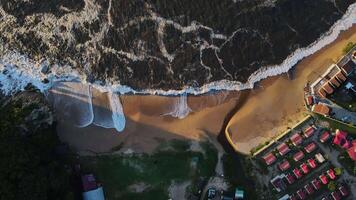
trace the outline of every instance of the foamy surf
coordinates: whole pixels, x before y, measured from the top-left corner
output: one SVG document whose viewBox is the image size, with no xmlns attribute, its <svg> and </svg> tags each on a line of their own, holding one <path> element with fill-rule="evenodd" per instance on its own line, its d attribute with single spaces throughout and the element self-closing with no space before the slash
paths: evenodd
<svg viewBox="0 0 356 200">
<path fill-rule="evenodd" d="M 327 32 L 316 41 L 307 47 L 298 49 L 289 56 L 279 65 L 267 66 L 262 67 L 251 75 L 246 83 L 224 80 L 208 83 L 199 88 L 195 87 L 187 87 L 180 90 L 169 90 L 151 89 L 135 90 L 129 86 L 121 85 L 118 83 L 107 83 L 104 85 L 99 82 L 92 83 L 90 85 L 104 92 L 120 93 L 121 94 L 129 93 L 144 94 L 167 95 L 179 95 L 186 94 L 199 95 L 214 90 L 229 90 L 227 91 L 249 89 L 253 88 L 255 83 L 268 77 L 278 75 L 287 72 L 300 60 L 314 53 L 335 40 L 342 30 L 346 30 L 353 26 L 356 22 L 356 3 L 350 5 L 344 16 L 333 25 L 328 32 Z M 76 80 L 86 84 L 86 76 L 69 66 L 51 65 L 49 74 L 42 74 L 41 69 L 48 64 L 46 61 L 39 64 L 15 51 L 8 51 L 0 60 L 0 89 L 6 94 L 10 94 L 17 91 L 22 90 L 30 83 L 43 92 L 52 87 L 53 83 L 60 81 L 69 81 Z M 183 110 L 184 101 L 182 98 L 176 107 L 177 112 L 173 115 L 180 118 L 188 112 Z M 118 129 L 122 129 L 122 124 L 114 122 Z M 117 120 L 122 119 L 120 115 L 111 116 Z M 114 107 L 119 104 L 113 103 Z M 42 81 L 47 78 L 47 82 Z"/>
<path fill-rule="evenodd" d="M 192 110 L 189 107 L 187 101 L 187 96 L 186 94 L 182 94 L 177 100 L 172 109 L 172 111 L 163 115 L 169 115 L 176 118 L 182 119 L 189 115 L 189 114 Z"/>
</svg>

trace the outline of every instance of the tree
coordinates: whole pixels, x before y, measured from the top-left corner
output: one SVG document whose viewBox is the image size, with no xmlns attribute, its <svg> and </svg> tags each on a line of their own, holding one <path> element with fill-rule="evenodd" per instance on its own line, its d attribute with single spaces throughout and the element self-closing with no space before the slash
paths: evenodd
<svg viewBox="0 0 356 200">
<path fill-rule="evenodd" d="M 330 181 L 328 185 L 328 189 L 331 191 L 335 191 L 336 187 L 336 185 L 334 181 Z"/>
<path fill-rule="evenodd" d="M 36 102 L 42 98 L 37 98 L 38 94 L 33 96 L 29 95 L 29 99 L 25 100 L 28 96 L 20 93 L 9 99 L 6 104 L 0 106 L 0 178 L 1 182 L 0 187 L 0 200 L 26 199 L 31 200 L 64 199 L 74 199 L 74 193 L 70 184 L 70 175 L 63 162 L 61 161 L 59 156 L 54 153 L 56 148 L 60 143 L 55 131 L 55 125 L 41 124 L 34 124 L 34 120 L 28 121 L 30 115 L 38 108 L 42 108 L 46 105 L 41 102 Z"/>
<path fill-rule="evenodd" d="M 337 167 L 338 168 L 333 169 L 335 170 L 335 174 L 338 176 L 342 174 L 342 169 Z"/>
</svg>

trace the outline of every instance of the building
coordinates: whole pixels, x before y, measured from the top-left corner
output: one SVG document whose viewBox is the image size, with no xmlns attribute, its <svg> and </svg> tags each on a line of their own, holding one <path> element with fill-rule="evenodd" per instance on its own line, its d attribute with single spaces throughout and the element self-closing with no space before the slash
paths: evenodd
<svg viewBox="0 0 356 200">
<path fill-rule="evenodd" d="M 295 168 L 293 171 L 293 173 L 297 179 L 299 179 L 303 176 L 302 175 L 299 169 Z"/>
<path fill-rule="evenodd" d="M 321 135 L 319 140 L 320 140 L 321 143 L 323 143 L 327 142 L 330 138 L 331 135 L 330 135 L 329 131 L 324 131 Z"/>
<path fill-rule="evenodd" d="M 244 199 L 244 191 L 237 188 L 236 187 L 235 194 L 235 199 L 238 200 L 240 199 Z"/>
<path fill-rule="evenodd" d="M 327 173 L 330 179 L 334 180 L 336 177 L 335 173 L 333 169 L 329 169 L 328 171 L 327 169 Z"/>
<path fill-rule="evenodd" d="M 309 169 L 307 165 L 305 164 L 307 163 L 302 163 L 300 166 L 300 167 L 302 170 L 304 174 L 305 174 L 309 173 Z"/>
<path fill-rule="evenodd" d="M 312 111 L 318 114 L 325 116 L 329 116 L 331 111 L 331 108 L 326 105 L 322 103 L 317 103 L 319 104 L 314 104 L 312 107 Z"/>
<path fill-rule="evenodd" d="M 283 174 L 281 175 L 279 175 L 275 177 L 270 181 L 272 185 L 273 185 L 277 192 L 280 192 L 286 189 L 286 185 L 283 180 L 283 178 L 286 176 Z"/>
<path fill-rule="evenodd" d="M 328 180 L 326 176 L 324 175 L 326 174 L 323 174 L 319 176 L 319 178 L 324 185 L 328 184 Z"/>
<path fill-rule="evenodd" d="M 299 133 L 296 133 L 292 135 L 290 139 L 293 145 L 297 146 L 302 143 L 303 140 Z"/>
<path fill-rule="evenodd" d="M 342 72 L 345 76 L 349 76 L 353 71 L 355 67 L 355 63 L 351 60 L 353 59 L 348 59 L 350 58 L 346 59 L 344 59 L 346 60 L 342 63 L 339 62 L 338 64 Z"/>
<path fill-rule="evenodd" d="M 356 140 L 353 140 L 352 145 L 347 151 L 348 151 L 348 154 L 351 159 L 355 161 L 356 161 Z"/>
<path fill-rule="evenodd" d="M 272 152 L 269 152 L 271 153 L 267 153 L 264 157 L 263 155 L 263 160 L 264 158 L 265 162 L 268 166 L 275 162 L 276 161 L 276 157 L 274 156 Z"/>
<path fill-rule="evenodd" d="M 339 192 L 337 191 L 335 191 L 331 193 L 331 195 L 333 199 L 334 200 L 341 200 L 341 196 Z"/>
<path fill-rule="evenodd" d="M 315 158 L 320 164 L 326 161 L 325 160 L 325 159 L 321 153 L 317 153 L 316 155 L 315 153 Z"/>
<path fill-rule="evenodd" d="M 329 82 L 325 82 L 327 83 L 324 83 L 321 89 L 323 89 L 326 93 L 330 95 L 331 94 L 335 91 L 334 90 L 332 86 L 331 86 Z"/>
<path fill-rule="evenodd" d="M 312 186 L 308 183 L 308 185 L 307 183 L 304 187 L 305 191 L 309 194 L 307 195 L 310 195 L 314 193 L 314 190 Z"/>
<path fill-rule="evenodd" d="M 294 154 L 293 159 L 293 160 L 297 162 L 303 158 L 304 158 L 304 153 L 302 151 L 298 151 L 298 152 Z"/>
<path fill-rule="evenodd" d="M 314 102 L 313 97 L 314 96 L 308 95 L 305 99 L 307 105 L 309 106 L 313 105 Z"/>
<path fill-rule="evenodd" d="M 317 179 L 315 179 L 311 182 L 315 190 L 319 190 L 321 187 L 321 182 Z"/>
<path fill-rule="evenodd" d="M 104 200 L 104 194 L 103 189 L 100 184 L 97 183 L 95 178 L 93 174 L 85 174 L 87 175 L 82 175 L 81 180 L 82 180 L 83 192 L 82 197 L 83 195 L 83 200 Z"/>
<path fill-rule="evenodd" d="M 308 138 L 313 135 L 315 131 L 314 127 L 310 126 L 304 130 L 304 135 L 307 139 Z"/>
<path fill-rule="evenodd" d="M 308 163 L 311 168 L 313 169 L 317 167 L 317 164 L 316 164 L 314 159 L 308 159 Z"/>
<path fill-rule="evenodd" d="M 287 160 L 283 160 L 283 162 L 282 162 L 278 165 L 280 170 L 283 171 L 284 171 L 290 168 L 290 164 Z"/>
<path fill-rule="evenodd" d="M 286 179 L 289 184 L 293 184 L 295 182 L 295 178 L 289 173 L 288 173 L 285 178 L 286 178 Z"/>
<path fill-rule="evenodd" d="M 343 185 L 342 184 L 339 188 L 339 190 L 342 196 L 344 197 L 348 196 L 349 192 L 347 188 Z"/>
<path fill-rule="evenodd" d="M 299 189 L 297 192 L 298 197 L 301 199 L 301 200 L 306 199 L 306 195 L 303 189 Z"/>
<path fill-rule="evenodd" d="M 310 142 L 305 148 L 304 146 L 304 150 L 308 153 L 310 153 L 315 150 L 317 146 L 316 146 L 315 142 Z"/>
<path fill-rule="evenodd" d="M 283 156 L 289 152 L 290 150 L 290 149 L 286 143 L 281 143 L 283 144 L 278 145 L 277 149 L 280 155 Z"/>
<path fill-rule="evenodd" d="M 346 149 L 350 148 L 352 144 L 351 143 L 351 142 L 347 140 L 347 132 L 339 130 L 340 129 L 337 129 L 333 140 L 333 144 L 336 145 L 340 146 L 342 148 Z"/>
</svg>

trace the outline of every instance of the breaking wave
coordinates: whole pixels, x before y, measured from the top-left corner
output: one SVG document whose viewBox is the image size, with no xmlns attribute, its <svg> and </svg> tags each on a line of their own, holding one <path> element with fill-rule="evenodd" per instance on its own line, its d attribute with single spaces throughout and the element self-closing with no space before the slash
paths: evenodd
<svg viewBox="0 0 356 200">
<path fill-rule="evenodd" d="M 246 83 L 242 83 L 237 81 L 233 81 L 223 80 L 209 83 L 199 88 L 193 87 L 187 87 L 182 90 L 153 90 L 149 89 L 141 90 L 135 90 L 128 86 L 122 85 L 118 83 L 110 83 L 102 84 L 101 82 L 87 83 L 87 77 L 82 73 L 66 65 L 53 65 L 49 66 L 47 62 L 36 63 L 18 52 L 10 51 L 3 56 L 0 60 L 0 88 L 6 95 L 16 91 L 23 90 L 30 83 L 39 89 L 43 92 L 51 88 L 54 83 L 60 81 L 71 81 L 76 80 L 90 85 L 104 92 L 110 92 L 110 104 L 114 111 L 112 115 L 113 124 L 109 122 L 104 123 L 94 120 L 95 123 L 99 123 L 103 126 L 109 126 L 113 125 L 116 129 L 121 130 L 124 126 L 122 107 L 120 101 L 111 94 L 118 93 L 122 94 L 129 93 L 165 95 L 182 95 L 173 110 L 170 114 L 175 117 L 182 118 L 189 114 L 190 110 L 186 101 L 186 95 L 191 94 L 196 95 L 206 93 L 213 90 L 241 90 L 253 88 L 254 84 L 259 81 L 268 77 L 278 75 L 286 72 L 294 66 L 302 59 L 314 53 L 335 40 L 342 30 L 346 30 L 353 26 L 356 22 L 356 3 L 350 5 L 344 16 L 333 25 L 330 30 L 313 43 L 307 47 L 298 49 L 289 56 L 279 65 L 268 66 L 262 67 L 251 75 Z M 84 122 L 78 124 L 85 124 Z"/>
</svg>

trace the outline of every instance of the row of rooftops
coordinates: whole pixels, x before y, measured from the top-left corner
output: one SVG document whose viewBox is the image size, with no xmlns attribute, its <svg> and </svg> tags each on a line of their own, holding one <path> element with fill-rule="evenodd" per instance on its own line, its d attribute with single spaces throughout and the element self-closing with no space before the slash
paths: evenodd
<svg viewBox="0 0 356 200">
<path fill-rule="evenodd" d="M 296 193 L 291 195 L 287 194 L 280 198 L 279 200 L 296 200 L 297 198 L 302 200 L 307 198 L 307 195 L 312 195 L 314 192 L 319 190 L 322 186 L 323 185 L 327 185 L 328 183 L 328 177 L 332 180 L 336 179 L 336 176 L 334 171 L 331 167 L 330 169 L 323 173 L 317 178 L 313 179 L 310 183 L 305 184 L 304 186 L 299 189 L 298 189 Z M 343 185 L 340 185 L 337 190 L 331 193 L 330 196 L 335 200 L 340 200 L 342 196 L 343 197 L 344 197 L 348 196 L 349 192 L 347 188 Z M 273 180 L 277 183 L 279 183 L 275 185 L 278 186 L 286 185 L 282 183 L 284 177 L 288 182 L 289 184 L 293 184 L 295 180 L 293 176 L 291 174 L 283 175 L 276 176 Z"/>
<path fill-rule="evenodd" d="M 278 153 L 282 156 L 283 156 L 290 152 L 291 150 L 286 142 L 283 142 L 277 146 Z M 299 134 L 301 133 L 294 133 L 290 138 L 291 143 L 295 146 L 299 146 L 302 142 L 303 141 L 303 137 Z M 269 152 L 262 157 L 267 165 L 271 165 L 272 164 L 276 161 L 276 159 L 275 155 L 271 152 Z M 310 137 L 315 133 L 316 129 L 313 126 L 309 126 L 304 130 L 303 134 L 305 138 L 309 138 Z M 313 151 L 316 147 L 315 142 L 314 144 L 313 142 L 309 144 L 304 148 L 307 153 L 309 153 Z"/>
<path fill-rule="evenodd" d="M 356 64 L 348 57 L 346 57 L 336 64 L 332 64 L 326 71 L 325 73 L 320 76 L 317 80 L 312 83 L 310 87 L 313 95 L 314 94 L 324 98 L 328 95 L 333 94 L 334 90 L 341 86 L 341 84 L 345 82 L 347 78 L 347 76 L 351 74 L 354 69 Z"/>
</svg>

